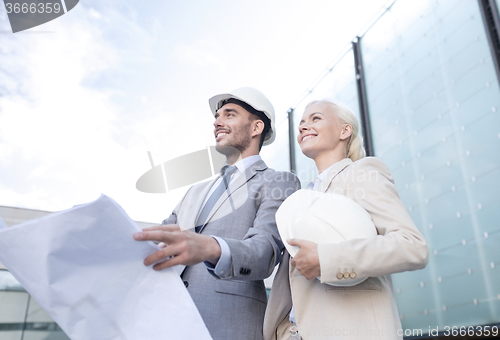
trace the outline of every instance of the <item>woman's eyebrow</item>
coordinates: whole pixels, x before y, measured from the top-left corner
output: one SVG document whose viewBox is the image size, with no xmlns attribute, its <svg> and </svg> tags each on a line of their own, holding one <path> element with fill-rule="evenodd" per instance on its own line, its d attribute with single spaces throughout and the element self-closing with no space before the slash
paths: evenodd
<svg viewBox="0 0 500 340">
<path fill-rule="evenodd" d="M 313 116 L 317 114 L 319 114 L 325 116 L 320 112 L 315 112 L 311 113 L 308 117 L 308 118 Z M 303 124 L 305 122 L 303 118 L 299 123 L 299 125 Z"/>
</svg>

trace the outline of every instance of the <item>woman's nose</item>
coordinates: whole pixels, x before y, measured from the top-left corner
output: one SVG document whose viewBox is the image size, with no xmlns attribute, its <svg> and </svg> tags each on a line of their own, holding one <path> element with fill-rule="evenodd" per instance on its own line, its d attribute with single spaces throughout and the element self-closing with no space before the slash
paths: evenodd
<svg viewBox="0 0 500 340">
<path fill-rule="evenodd" d="M 305 123 L 299 126 L 299 133 L 303 131 L 305 131 L 309 129 L 309 126 Z"/>
</svg>

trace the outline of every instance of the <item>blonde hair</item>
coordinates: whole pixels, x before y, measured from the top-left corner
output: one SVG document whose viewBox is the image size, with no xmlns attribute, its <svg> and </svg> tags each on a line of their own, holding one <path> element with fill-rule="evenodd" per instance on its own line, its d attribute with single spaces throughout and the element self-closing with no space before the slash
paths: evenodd
<svg viewBox="0 0 500 340">
<path fill-rule="evenodd" d="M 359 124 L 358 120 L 352 111 L 346 106 L 338 102 L 336 102 L 326 99 L 312 101 L 308 105 L 307 103 L 306 109 L 310 106 L 317 103 L 324 103 L 328 105 L 339 120 L 343 124 L 349 124 L 352 128 L 352 132 L 347 142 L 346 151 L 347 157 L 351 159 L 352 161 L 356 161 L 366 156 L 365 150 L 363 146 L 363 139 L 359 132 Z"/>
</svg>

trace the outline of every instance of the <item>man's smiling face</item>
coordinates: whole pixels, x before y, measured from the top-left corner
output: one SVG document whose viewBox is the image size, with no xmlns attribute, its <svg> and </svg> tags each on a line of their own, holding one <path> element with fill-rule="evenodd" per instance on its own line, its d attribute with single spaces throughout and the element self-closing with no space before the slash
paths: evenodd
<svg viewBox="0 0 500 340">
<path fill-rule="evenodd" d="M 249 112 L 238 105 L 233 103 L 227 103 L 215 113 L 214 132 L 216 143 L 216 150 L 225 155 L 233 154 L 237 152 L 241 153 L 249 147 L 252 139 L 252 121 Z"/>
</svg>

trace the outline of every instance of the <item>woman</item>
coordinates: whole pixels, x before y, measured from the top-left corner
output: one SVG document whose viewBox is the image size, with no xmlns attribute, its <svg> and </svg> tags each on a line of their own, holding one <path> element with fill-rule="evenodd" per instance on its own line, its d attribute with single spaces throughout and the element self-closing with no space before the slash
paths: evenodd
<svg viewBox="0 0 500 340">
<path fill-rule="evenodd" d="M 425 240 L 416 227 L 399 198 L 391 175 L 383 162 L 375 157 L 365 157 L 357 119 L 348 109 L 327 100 L 311 102 L 306 108 L 299 126 L 298 142 L 304 154 L 315 161 L 319 175 L 313 188 L 322 192 L 342 194 L 354 200 L 370 214 L 379 235 L 368 239 L 354 239 L 335 244 L 320 244 L 298 239 L 287 240 L 289 244 L 301 248 L 292 260 L 286 251 L 273 284 L 264 322 L 264 336 L 265 340 L 298 338 L 296 328 L 302 339 L 402 339 L 402 332 L 390 274 L 424 268 L 428 261 L 428 249 Z M 358 285 L 346 287 L 325 284 L 353 278 L 369 278 Z M 292 306 L 296 327 L 290 321 Z"/>
</svg>

